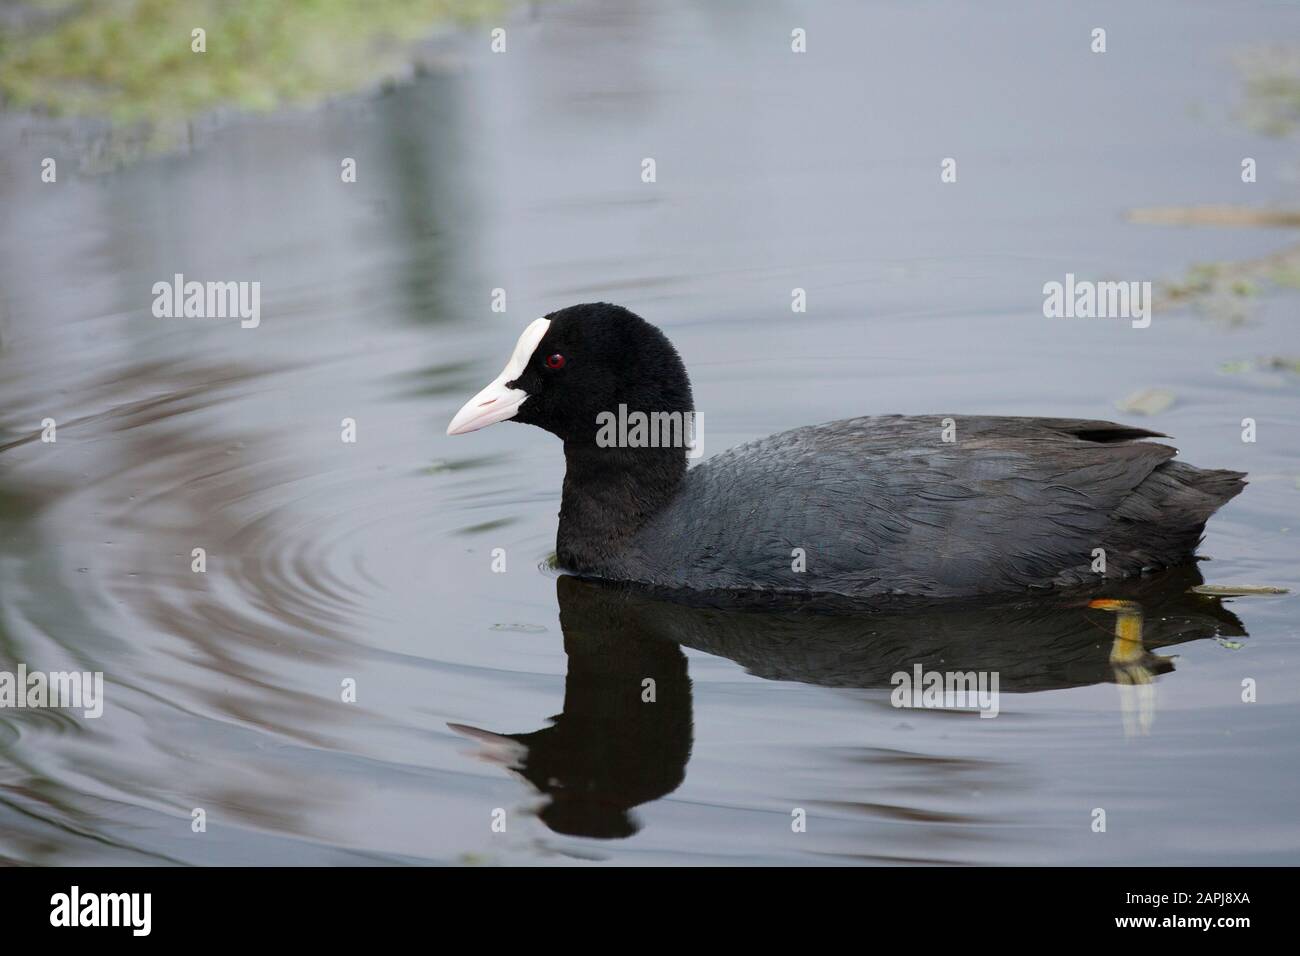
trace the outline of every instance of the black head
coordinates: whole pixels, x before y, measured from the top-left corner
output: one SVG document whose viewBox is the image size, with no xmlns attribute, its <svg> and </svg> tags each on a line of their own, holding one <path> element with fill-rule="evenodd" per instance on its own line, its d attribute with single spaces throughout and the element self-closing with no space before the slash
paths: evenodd
<svg viewBox="0 0 1300 956">
<path fill-rule="evenodd" d="M 526 328 L 509 363 L 498 378 L 463 407 L 450 424 L 447 434 L 461 434 L 506 419 L 536 425 L 569 442 L 595 445 L 602 414 L 618 416 L 622 405 L 628 413 L 689 413 L 694 410 L 689 380 L 679 354 L 660 330 L 627 309 L 606 303 L 575 305 L 546 315 Z"/>
</svg>

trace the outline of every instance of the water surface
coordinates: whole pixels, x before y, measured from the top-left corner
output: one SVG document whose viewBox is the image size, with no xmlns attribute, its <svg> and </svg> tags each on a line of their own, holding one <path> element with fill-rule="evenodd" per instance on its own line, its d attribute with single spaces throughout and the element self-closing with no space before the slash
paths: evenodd
<svg viewBox="0 0 1300 956">
<path fill-rule="evenodd" d="M 1140 387 L 1168 388 L 1176 404 L 1142 424 L 1170 433 L 1189 462 L 1250 471 L 1251 486 L 1209 525 L 1200 577 L 1300 588 L 1295 558 L 1300 392 L 1287 371 L 1221 372 L 1223 363 L 1300 354 L 1296 292 L 1266 288 L 1232 327 L 1189 309 L 1160 312 L 1144 331 L 1117 320 L 1044 320 L 1041 286 L 1070 272 L 1095 278 L 1178 279 L 1195 262 L 1263 257 L 1296 240 L 1284 230 L 1136 226 L 1122 218 L 1134 206 L 1296 202 L 1295 144 L 1252 135 L 1232 119 L 1241 93 L 1230 58 L 1241 47 L 1299 33 L 1300 11 L 1283 4 L 1105 3 L 1085 14 L 1031 5 L 974 8 L 950 3 L 798 6 L 646 3 L 544 5 L 510 24 L 509 54 L 494 56 L 479 35 L 451 44 L 447 69 L 394 92 L 221 127 L 191 151 L 83 179 L 68 146 L 15 116 L 0 123 L 0 668 L 103 670 L 106 713 L 0 711 L 0 860 L 40 864 L 233 863 L 1297 863 L 1300 669 L 1294 596 L 1215 601 L 1188 596 L 1195 571 L 1114 593 L 1143 607 L 1142 644 L 1116 639 L 1117 613 L 1073 601 L 855 620 L 685 608 L 610 593 L 548 572 L 564 464 L 558 442 L 539 431 L 508 424 L 454 440 L 442 432 L 457 407 L 497 372 L 529 319 L 578 300 L 619 301 L 662 326 L 684 354 L 706 424 L 706 454 L 789 427 L 865 413 L 979 413 L 1124 418 L 1113 403 Z M 999 717 L 891 707 L 888 674 L 916 659 L 1001 671 Z M 174 275 L 262 281 L 262 323 L 152 317 L 151 286 Z M 44 155 L 60 157 L 59 184 L 41 184 L 35 170 Z M 1111 52 L 1091 55 L 1087 35 L 1105 24 Z M 958 183 L 938 183 L 942 158 L 958 159 Z M 808 30 L 809 53 L 789 53 L 794 26 Z M 1259 183 L 1240 183 L 1244 155 L 1258 160 Z M 357 159 L 358 183 L 340 183 L 341 158 Z M 58 421 L 57 443 L 39 441 L 42 419 Z M 656 159 L 657 183 L 640 182 L 642 158 Z M 793 288 L 807 290 L 807 313 L 790 312 Z M 1244 417 L 1257 419 L 1258 442 L 1240 441 Z M 657 703 L 640 700 L 644 677 L 656 679 Z M 1107 833 L 1092 832 L 1093 808 L 1107 810 Z M 791 832 L 795 807 L 808 812 L 807 833 Z M 1245 678 L 1258 682 L 1258 702 L 1241 703 Z M 207 549 L 207 573 L 190 570 L 196 547 Z M 340 441 L 344 418 L 357 422 L 357 442 Z M 206 810 L 207 832 L 191 832 L 193 809 Z"/>
</svg>

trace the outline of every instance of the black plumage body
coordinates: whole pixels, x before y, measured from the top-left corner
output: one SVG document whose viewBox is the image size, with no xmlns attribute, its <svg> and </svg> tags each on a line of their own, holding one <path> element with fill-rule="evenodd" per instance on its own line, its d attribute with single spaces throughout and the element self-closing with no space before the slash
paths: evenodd
<svg viewBox="0 0 1300 956">
<path fill-rule="evenodd" d="M 788 431 L 723 452 L 686 473 L 676 490 L 611 554 L 567 556 L 587 574 L 677 588 L 812 591 L 868 598 L 897 595 L 948 598 L 1085 584 L 1191 561 L 1207 518 L 1243 487 L 1241 472 L 1201 470 L 1173 460 L 1174 448 L 1146 440 L 1158 434 L 1101 421 L 1004 417 L 954 417 L 955 442 L 942 441 L 946 417 L 883 416 L 852 419 Z M 1095 548 L 1104 551 L 1104 573 L 1100 568 Z"/>
<path fill-rule="evenodd" d="M 611 445 L 602 439 L 597 422 L 617 409 L 647 414 L 690 415 L 695 406 L 682 359 L 660 330 L 625 308 L 596 302 L 559 310 L 528 326 L 503 374 L 463 407 L 447 430 L 456 435 L 506 418 L 543 428 L 563 439 L 566 465 L 556 553 L 560 567 L 578 574 L 676 589 L 842 595 L 855 598 L 958 598 L 1091 584 L 1191 562 L 1207 519 L 1244 487 L 1242 472 L 1199 469 L 1173 460 L 1177 450 L 1153 440 L 1159 433 L 1103 421 L 1048 418 L 964 416 L 862 417 L 795 429 L 725 451 L 688 470 L 684 448 Z"/>
</svg>

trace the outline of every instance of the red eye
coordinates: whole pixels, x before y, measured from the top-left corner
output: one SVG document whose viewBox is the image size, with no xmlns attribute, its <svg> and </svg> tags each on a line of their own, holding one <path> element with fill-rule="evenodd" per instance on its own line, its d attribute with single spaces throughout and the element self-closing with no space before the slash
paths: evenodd
<svg viewBox="0 0 1300 956">
<path fill-rule="evenodd" d="M 562 354 L 556 353 L 546 357 L 546 364 L 548 368 L 555 370 L 563 368 L 565 364 L 565 358 Z"/>
</svg>

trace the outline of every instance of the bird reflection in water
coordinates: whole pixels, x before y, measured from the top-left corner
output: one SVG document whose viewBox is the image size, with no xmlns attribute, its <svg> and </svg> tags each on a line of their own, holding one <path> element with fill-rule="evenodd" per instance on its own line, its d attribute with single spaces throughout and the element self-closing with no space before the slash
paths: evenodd
<svg viewBox="0 0 1300 956">
<path fill-rule="evenodd" d="M 539 818 L 556 833 L 611 839 L 629 837 L 641 828 L 631 810 L 673 792 L 683 781 L 693 741 L 692 694 L 683 647 L 731 659 L 758 677 L 840 688 L 890 689 L 892 676 L 919 663 L 943 662 L 945 670 L 998 672 L 1001 692 L 1020 693 L 1117 683 L 1127 733 L 1149 733 L 1154 716 L 1154 677 L 1174 671 L 1174 659 L 1151 652 L 1156 648 L 1219 636 L 1245 636 L 1240 620 L 1216 598 L 1189 593 L 1203 579 L 1193 565 L 1106 587 L 1107 597 L 1056 595 L 973 605 L 920 605 L 866 609 L 831 598 L 801 598 L 793 605 L 767 594 L 735 596 L 658 594 L 638 588 L 563 576 L 556 583 L 568 665 L 563 709 L 546 728 L 527 733 L 502 734 L 455 724 L 451 728 L 477 742 L 484 757 L 508 766 L 548 799 Z M 1109 630 L 1106 614 L 1116 615 L 1112 639 Z"/>
<path fill-rule="evenodd" d="M 1146 650 L 1143 641 L 1143 608 L 1136 600 L 1098 599 L 1090 602 L 1088 607 L 1113 612 L 1117 616 L 1109 659 L 1114 671 L 1114 681 L 1119 686 L 1121 709 L 1126 736 L 1148 735 L 1155 715 L 1155 675 L 1173 670 L 1172 658 L 1152 654 Z"/>
</svg>

